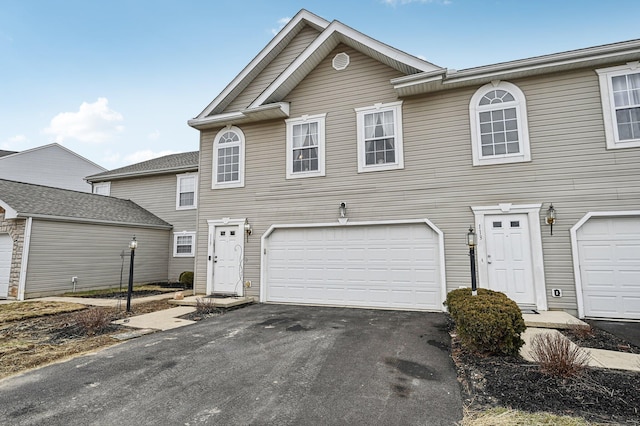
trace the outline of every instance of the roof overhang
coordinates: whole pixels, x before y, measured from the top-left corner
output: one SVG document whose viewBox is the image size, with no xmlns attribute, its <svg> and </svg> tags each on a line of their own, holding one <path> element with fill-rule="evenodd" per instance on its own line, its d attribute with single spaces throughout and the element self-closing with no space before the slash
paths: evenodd
<svg viewBox="0 0 640 426">
<path fill-rule="evenodd" d="M 289 117 L 289 112 L 290 106 L 288 102 L 279 102 L 248 108 L 241 111 L 219 114 L 207 117 L 188 120 L 188 125 L 199 130 L 203 130 L 230 125 L 236 125 L 267 120 L 285 118 Z"/>
<path fill-rule="evenodd" d="M 329 22 L 303 9 L 295 15 L 271 41 L 259 53 L 195 119 L 200 119 L 224 110 L 235 97 L 245 89 L 248 85 L 273 59 L 279 55 L 282 51 L 299 32 L 307 25 L 321 32 L 329 25 Z"/>
<path fill-rule="evenodd" d="M 80 223 L 87 224 L 94 224 L 114 226 L 132 227 L 154 229 L 169 230 L 173 228 L 173 225 L 150 224 L 122 222 L 103 220 L 95 219 L 48 215 L 33 213 L 23 213 L 21 212 L 16 214 L 18 218 L 30 218 L 37 219 L 60 222 Z"/>
<path fill-rule="evenodd" d="M 90 183 L 100 182 L 137 177 L 167 174 L 171 174 L 184 172 L 197 171 L 198 169 L 198 165 L 193 165 L 191 166 L 184 166 L 154 170 L 132 172 L 124 173 L 102 174 L 96 177 L 92 176 L 85 177 L 85 180 Z"/>
<path fill-rule="evenodd" d="M 393 79 L 391 83 L 400 97 L 410 96 L 461 87 L 479 85 L 495 80 L 514 79 L 570 70 L 638 60 L 640 56 L 640 40 L 629 41 L 531 58 L 462 70 L 444 70 L 440 72 L 426 72 Z"/>
<path fill-rule="evenodd" d="M 401 51 L 376 40 L 345 25 L 338 21 L 334 21 L 278 76 L 248 108 L 254 108 L 264 104 L 280 101 L 308 75 L 338 44 L 342 43 L 358 51 L 407 75 L 436 72 L 444 72 L 445 69 Z"/>
</svg>

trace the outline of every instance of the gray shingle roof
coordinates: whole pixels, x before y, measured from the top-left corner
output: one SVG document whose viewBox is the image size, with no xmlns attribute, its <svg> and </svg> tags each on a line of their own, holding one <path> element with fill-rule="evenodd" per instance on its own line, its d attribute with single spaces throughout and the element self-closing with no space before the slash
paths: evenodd
<svg viewBox="0 0 640 426">
<path fill-rule="evenodd" d="M 158 174 L 170 172 L 196 170 L 198 169 L 199 161 L 199 151 L 188 152 L 168 155 L 108 171 L 96 174 L 86 177 L 89 182 L 97 182 L 117 178 L 129 177 L 137 175 L 143 175 Z"/>
<path fill-rule="evenodd" d="M 0 150 L 0 157 L 2 157 L 17 153 L 17 151 L 14 151 Z"/>
<path fill-rule="evenodd" d="M 0 201 L 7 205 L 22 216 L 47 217 L 82 222 L 120 223 L 124 224 L 170 228 L 171 225 L 129 200 L 69 190 L 24 183 L 0 179 Z"/>
</svg>

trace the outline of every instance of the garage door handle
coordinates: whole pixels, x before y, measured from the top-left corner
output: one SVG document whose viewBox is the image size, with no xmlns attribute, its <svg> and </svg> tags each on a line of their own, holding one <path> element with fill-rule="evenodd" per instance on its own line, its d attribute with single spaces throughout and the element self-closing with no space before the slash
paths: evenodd
<svg viewBox="0 0 640 426">
<path fill-rule="evenodd" d="M 487 255 L 487 263 L 490 264 L 492 263 L 491 259 L 491 255 Z"/>
</svg>

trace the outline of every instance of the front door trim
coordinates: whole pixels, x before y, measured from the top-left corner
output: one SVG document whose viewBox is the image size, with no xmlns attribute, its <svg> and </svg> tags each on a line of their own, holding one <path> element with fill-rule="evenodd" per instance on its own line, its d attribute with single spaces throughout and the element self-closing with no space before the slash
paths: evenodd
<svg viewBox="0 0 640 426">
<path fill-rule="evenodd" d="M 215 258 L 214 245 L 216 231 L 216 227 L 227 226 L 237 226 L 237 235 L 242 236 L 239 240 L 242 253 L 244 257 L 244 225 L 248 219 L 242 218 L 233 219 L 228 217 L 214 220 L 207 220 L 208 226 L 208 239 L 207 262 L 206 295 L 210 295 L 214 293 L 214 288 L 213 272 L 214 264 L 213 259 Z M 240 286 L 238 295 L 242 297 L 244 290 L 244 285 Z"/>
<path fill-rule="evenodd" d="M 537 310 L 544 311 L 548 310 L 546 291 L 540 223 L 540 210 L 543 204 L 525 204 L 519 205 L 508 203 L 503 203 L 491 206 L 471 206 L 474 216 L 478 243 L 477 248 L 477 256 L 479 287 L 484 288 L 488 288 L 488 266 L 486 261 L 487 255 L 487 251 L 484 224 L 486 215 L 493 215 L 526 214 L 528 219 L 529 231 L 530 232 L 529 239 L 531 246 L 533 281 L 536 305 Z"/>
</svg>

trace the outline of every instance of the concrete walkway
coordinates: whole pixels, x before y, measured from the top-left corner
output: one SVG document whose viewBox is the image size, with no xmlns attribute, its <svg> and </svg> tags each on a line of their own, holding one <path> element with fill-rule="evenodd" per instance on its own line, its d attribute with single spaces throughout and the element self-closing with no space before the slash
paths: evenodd
<svg viewBox="0 0 640 426">
<path fill-rule="evenodd" d="M 526 361 L 534 361 L 532 355 L 531 347 L 533 341 L 536 336 L 545 334 L 550 335 L 556 334 L 566 339 L 558 330 L 578 326 L 589 327 L 588 324 L 564 312 L 556 311 L 544 311 L 537 314 L 523 314 L 527 328 L 521 337 L 525 341 L 525 345 L 521 349 L 520 354 Z M 622 352 L 588 348 L 581 348 L 590 355 L 588 365 L 596 367 L 634 371 L 640 371 L 640 355 Z M 576 346 L 572 341 L 571 346 Z"/>
</svg>

